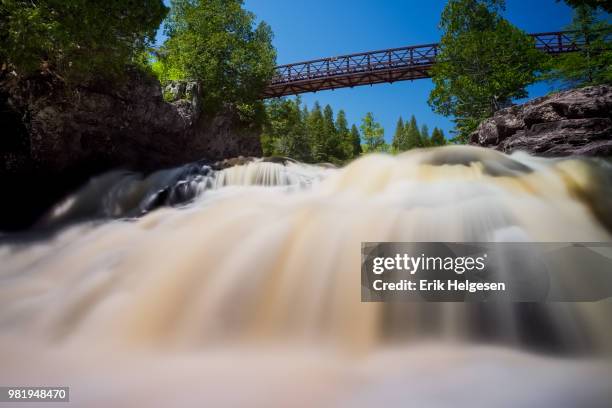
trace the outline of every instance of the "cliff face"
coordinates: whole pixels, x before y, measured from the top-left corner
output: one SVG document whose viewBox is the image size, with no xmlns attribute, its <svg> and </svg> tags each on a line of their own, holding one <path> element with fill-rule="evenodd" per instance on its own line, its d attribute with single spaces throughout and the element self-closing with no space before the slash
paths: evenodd
<svg viewBox="0 0 612 408">
<path fill-rule="evenodd" d="M 60 80 L 49 76 L 23 79 L 3 70 L 0 76 L 0 178 L 8 197 L 0 206 L 0 229 L 25 226 L 50 205 L 94 174 L 114 168 L 124 168 L 146 172 L 197 160 L 214 161 L 241 155 L 260 156 L 259 129 L 240 122 L 237 114 L 229 109 L 214 118 L 205 118 L 197 115 L 192 103 L 184 100 L 168 103 L 163 100 L 161 88 L 157 80 L 141 73 L 131 72 L 124 82 L 111 86 L 103 84 L 67 90 Z"/>
<path fill-rule="evenodd" d="M 527 103 L 510 107 L 499 111 L 493 117 L 482 122 L 476 131 L 471 135 L 470 144 L 494 148 L 504 152 L 525 151 L 531 154 L 551 157 L 577 155 L 600 156 L 612 156 L 612 87 L 603 85 L 571 90 L 536 99 Z"/>
</svg>

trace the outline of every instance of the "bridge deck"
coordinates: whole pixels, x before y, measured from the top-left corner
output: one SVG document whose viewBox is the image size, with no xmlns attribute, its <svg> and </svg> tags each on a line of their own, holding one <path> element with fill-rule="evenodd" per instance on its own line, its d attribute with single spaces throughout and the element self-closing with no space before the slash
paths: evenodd
<svg viewBox="0 0 612 408">
<path fill-rule="evenodd" d="M 278 66 L 274 76 L 264 92 L 264 98 L 276 97 L 339 88 L 416 79 L 429 78 L 431 69 L 439 52 L 439 43 L 412 46 L 366 52 L 319 59 Z M 559 54 L 579 50 L 584 44 L 584 40 L 572 31 L 529 34 L 534 38 L 536 48 L 550 54 Z"/>
</svg>

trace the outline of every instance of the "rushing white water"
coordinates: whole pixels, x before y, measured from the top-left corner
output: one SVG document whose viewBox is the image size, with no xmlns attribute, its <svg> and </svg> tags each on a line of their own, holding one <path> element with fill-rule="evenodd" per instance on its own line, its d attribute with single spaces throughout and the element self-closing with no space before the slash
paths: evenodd
<svg viewBox="0 0 612 408">
<path fill-rule="evenodd" d="M 341 169 L 260 161 L 216 172 L 181 168 L 146 177 L 116 172 L 96 180 L 55 208 L 42 225 L 99 217 L 120 217 L 115 220 L 74 222 L 54 234 L 37 239 L 8 237 L 0 249 L 0 383 L 53 383 L 73 386 L 73 401 L 94 406 L 254 405 L 265 406 L 359 405 L 472 406 L 605 406 L 612 371 L 609 358 L 612 347 L 611 302 L 543 304 L 368 304 L 360 302 L 360 241 L 554 242 L 610 240 L 612 187 L 609 164 L 582 160 L 546 160 L 519 154 L 509 157 L 493 151 L 468 147 L 449 147 L 407 153 L 399 156 L 369 155 Z"/>
</svg>

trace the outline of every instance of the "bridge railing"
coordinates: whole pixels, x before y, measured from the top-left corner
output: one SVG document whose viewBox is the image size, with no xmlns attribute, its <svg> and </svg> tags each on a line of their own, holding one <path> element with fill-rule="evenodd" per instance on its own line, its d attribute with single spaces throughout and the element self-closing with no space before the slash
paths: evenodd
<svg viewBox="0 0 612 408">
<path fill-rule="evenodd" d="M 439 53 L 439 44 L 419 45 L 389 49 L 331 57 L 277 66 L 270 85 L 276 85 L 343 76 L 368 72 L 374 72 L 408 67 L 428 69 L 433 65 Z M 585 39 L 576 32 L 567 31 L 565 32 L 553 32 L 530 34 L 534 39 L 536 48 L 551 54 L 559 54 L 579 50 L 585 43 Z"/>
<path fill-rule="evenodd" d="M 407 66 L 420 66 L 433 64 L 438 53 L 438 44 L 433 44 L 423 45 L 390 49 L 325 58 L 280 66 L 276 67 L 276 73 L 272 80 L 272 84 L 292 81 L 307 80 L 370 71 L 385 70 L 391 68 Z"/>
<path fill-rule="evenodd" d="M 584 46 L 586 42 L 585 38 L 574 31 L 567 31 L 563 32 L 554 32 L 530 34 L 530 36 L 534 38 L 535 42 L 535 47 L 540 50 L 553 54 L 559 54 L 569 52 L 578 51 Z"/>
</svg>

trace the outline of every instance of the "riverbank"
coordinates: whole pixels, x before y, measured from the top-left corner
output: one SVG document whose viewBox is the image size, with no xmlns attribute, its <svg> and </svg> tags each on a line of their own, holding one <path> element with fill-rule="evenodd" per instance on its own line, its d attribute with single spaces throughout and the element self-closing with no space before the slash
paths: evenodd
<svg viewBox="0 0 612 408">
<path fill-rule="evenodd" d="M 535 155 L 549 157 L 578 156 L 612 156 L 612 87 L 604 85 L 567 90 L 542 97 L 498 111 L 493 117 L 482 122 L 476 131 L 471 135 L 470 144 L 492 148 L 507 153 L 522 151 Z"/>
<path fill-rule="evenodd" d="M 160 82 L 149 74 L 135 70 L 130 71 L 124 81 L 116 83 L 103 82 L 68 88 L 61 79 L 48 74 L 24 77 L 4 69 L 0 74 L 0 121 L 4 135 L 0 143 L 0 180 L 6 193 L 0 208 L 0 230 L 21 228 L 29 226 L 51 205 L 95 175 L 113 169 L 121 168 L 145 173 L 199 160 L 210 162 L 240 156 L 261 156 L 260 129 L 250 123 L 241 121 L 237 112 L 230 108 L 212 118 L 200 115 L 193 105 L 198 102 L 181 99 L 171 102 L 164 101 Z"/>
</svg>

